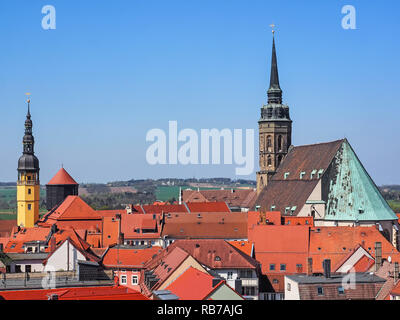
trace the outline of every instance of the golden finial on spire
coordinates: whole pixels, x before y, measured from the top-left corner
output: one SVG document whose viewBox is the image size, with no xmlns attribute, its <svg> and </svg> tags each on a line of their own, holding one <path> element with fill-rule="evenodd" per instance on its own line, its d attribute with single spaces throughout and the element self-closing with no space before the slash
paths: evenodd
<svg viewBox="0 0 400 320">
<path fill-rule="evenodd" d="M 273 24 L 270 24 L 271 29 L 272 27 L 272 34 L 276 33 L 275 32 L 274 27 L 275 29 L 276 25 L 272 23 Z"/>
<path fill-rule="evenodd" d="M 31 93 L 26 93 L 24 94 L 28 97 L 27 102 L 29 105 L 30 101 L 30 97 Z"/>
</svg>

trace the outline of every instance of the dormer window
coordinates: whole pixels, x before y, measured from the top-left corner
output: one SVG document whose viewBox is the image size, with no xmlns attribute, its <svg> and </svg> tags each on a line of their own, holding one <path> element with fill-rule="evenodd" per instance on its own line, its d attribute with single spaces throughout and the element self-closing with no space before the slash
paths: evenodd
<svg viewBox="0 0 400 320">
<path fill-rule="evenodd" d="M 318 171 L 318 179 L 321 177 L 324 171 L 325 170 L 321 169 Z"/>
<path fill-rule="evenodd" d="M 303 177 L 306 173 L 307 172 L 303 171 L 301 172 L 300 173 L 300 179 L 303 179 Z"/>
<path fill-rule="evenodd" d="M 316 175 L 317 171 L 315 168 L 314 171 L 313 169 L 310 175 L 310 179 L 314 179 L 312 178 Z"/>
<path fill-rule="evenodd" d="M 284 175 L 284 179 L 287 179 L 290 173 L 291 172 L 285 172 Z"/>
</svg>

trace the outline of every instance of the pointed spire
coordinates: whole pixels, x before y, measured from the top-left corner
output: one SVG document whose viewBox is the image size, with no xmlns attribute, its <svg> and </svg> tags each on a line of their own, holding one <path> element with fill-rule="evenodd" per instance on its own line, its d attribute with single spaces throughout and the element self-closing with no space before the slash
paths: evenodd
<svg viewBox="0 0 400 320">
<path fill-rule="evenodd" d="M 27 100 L 28 106 L 27 118 L 30 119 L 31 118 L 30 109 L 30 99 Z"/>
<path fill-rule="evenodd" d="M 273 37 L 272 52 L 271 67 L 270 82 L 270 86 L 267 93 L 268 93 L 268 103 L 271 103 L 282 104 L 282 91 L 280 87 L 279 80 L 277 61 L 275 44 L 275 40 L 274 35 L 275 31 L 273 29 Z"/>
</svg>

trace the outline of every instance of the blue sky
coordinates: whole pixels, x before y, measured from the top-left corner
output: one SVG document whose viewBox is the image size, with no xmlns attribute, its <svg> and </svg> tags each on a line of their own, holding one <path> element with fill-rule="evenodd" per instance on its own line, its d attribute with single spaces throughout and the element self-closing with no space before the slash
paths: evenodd
<svg viewBox="0 0 400 320">
<path fill-rule="evenodd" d="M 377 184 L 400 183 L 398 160 L 400 156 L 399 137 L 400 100 L 399 23 L 400 2 L 396 1 L 351 1 L 236 0 L 102 1 L 21 0 L 0 2 L 0 33 L 2 46 L 0 52 L 0 154 L 1 158 L 0 181 L 15 181 L 17 161 L 22 151 L 23 125 L 26 113 L 25 92 L 31 92 L 36 154 L 40 158 L 42 184 L 47 183 L 62 164 L 78 182 L 103 182 L 129 179 L 171 177 L 206 177 L 221 176 L 235 178 L 235 165 L 148 165 L 145 156 L 149 144 L 145 139 L 147 131 L 154 128 L 168 129 L 168 120 L 177 120 L 179 128 L 254 129 L 256 147 L 260 107 L 265 103 L 268 86 L 271 49 L 271 22 L 277 25 L 276 41 L 280 78 L 284 102 L 290 106 L 294 145 L 308 144 L 339 139 L 346 137 Z M 350 3 L 356 8 L 357 30 L 345 30 L 341 27 L 342 7 Z M 56 30 L 42 30 L 42 7 L 49 4 L 56 8 Z M 255 178 L 255 174 L 245 178 Z"/>
</svg>

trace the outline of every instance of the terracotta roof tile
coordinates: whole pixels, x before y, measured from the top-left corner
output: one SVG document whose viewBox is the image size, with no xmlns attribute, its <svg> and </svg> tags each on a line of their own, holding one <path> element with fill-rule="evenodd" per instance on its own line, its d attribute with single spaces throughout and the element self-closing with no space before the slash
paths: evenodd
<svg viewBox="0 0 400 320">
<path fill-rule="evenodd" d="M 64 168 L 61 168 L 56 174 L 48 183 L 48 185 L 78 185 L 78 184 L 69 174 Z"/>
<path fill-rule="evenodd" d="M 169 250 L 179 247 L 187 252 L 198 261 L 202 264 L 212 269 L 224 269 L 228 268 L 255 269 L 259 265 L 257 261 L 224 240 L 212 240 L 209 239 L 205 240 L 178 240 L 169 246 Z"/>
<path fill-rule="evenodd" d="M 209 295 L 219 287 L 219 285 L 224 283 L 222 279 L 217 285 L 213 287 L 213 281 L 214 277 L 206 273 L 200 271 L 190 266 L 186 271 L 167 287 L 164 289 L 170 291 L 174 294 L 178 296 L 180 300 L 202 300 L 206 299 Z"/>
<path fill-rule="evenodd" d="M 142 268 L 144 265 L 144 263 L 153 258 L 154 255 L 161 252 L 162 248 L 156 246 L 148 248 L 141 249 L 135 248 L 120 247 L 116 246 L 108 249 L 103 258 L 102 262 L 105 267 L 110 268 L 114 267 L 127 268 Z"/>
<path fill-rule="evenodd" d="M 180 239 L 199 239 L 203 238 L 210 239 L 247 239 L 247 213 L 242 212 L 222 213 L 216 212 L 218 213 L 205 213 L 197 214 L 193 213 L 185 214 L 176 214 L 166 215 L 164 219 L 165 221 L 162 232 L 162 236 L 167 236 Z"/>
</svg>

